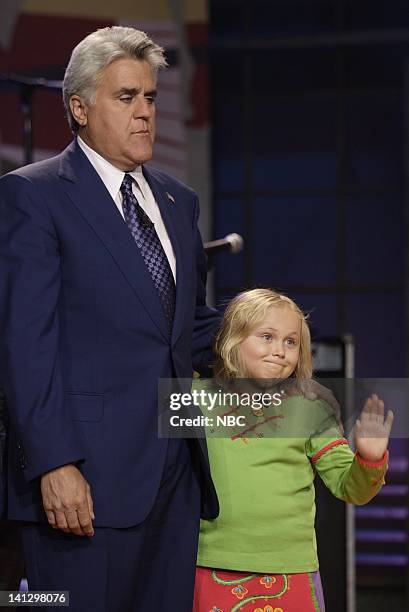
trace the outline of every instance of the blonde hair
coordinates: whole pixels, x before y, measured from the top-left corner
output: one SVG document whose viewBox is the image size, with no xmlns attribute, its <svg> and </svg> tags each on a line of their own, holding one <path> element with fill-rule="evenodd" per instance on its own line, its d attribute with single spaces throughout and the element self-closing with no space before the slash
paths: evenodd
<svg viewBox="0 0 409 612">
<path fill-rule="evenodd" d="M 233 298 L 226 309 L 215 343 L 216 361 L 214 365 L 215 376 L 220 379 L 229 379 L 246 377 L 241 364 L 239 347 L 252 330 L 263 321 L 270 307 L 289 308 L 299 316 L 301 323 L 300 346 L 299 359 L 293 375 L 298 379 L 308 379 L 312 376 L 311 338 L 306 316 L 293 300 L 270 289 L 258 288 L 242 292 Z"/>
</svg>

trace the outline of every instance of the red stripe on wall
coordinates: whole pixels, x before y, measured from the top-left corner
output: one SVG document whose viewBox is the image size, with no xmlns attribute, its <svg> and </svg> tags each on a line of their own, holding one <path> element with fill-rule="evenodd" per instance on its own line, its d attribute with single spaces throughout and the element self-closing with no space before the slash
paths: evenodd
<svg viewBox="0 0 409 612">
<path fill-rule="evenodd" d="M 191 127 L 206 127 L 209 122 L 209 85 L 208 64 L 201 64 L 196 65 L 194 77 L 192 81 L 191 98 L 191 103 L 194 113 L 188 124 Z"/>
<path fill-rule="evenodd" d="M 196 64 L 194 76 L 192 80 L 192 86 L 190 95 L 191 105 L 194 110 L 193 115 L 187 124 L 191 127 L 200 128 L 206 127 L 209 122 L 209 86 L 208 63 L 206 57 L 201 63 Z M 196 46 L 205 48 L 208 43 L 208 24 L 190 23 L 187 27 L 187 36 L 189 44 L 192 49 Z"/>
<path fill-rule="evenodd" d="M 8 51 L 0 50 L 0 72 L 19 70 L 18 71 L 51 66 L 65 66 L 68 62 L 73 47 L 88 34 L 97 29 L 115 24 L 114 20 L 105 21 L 87 18 L 23 14 L 18 18 L 11 47 Z"/>
<path fill-rule="evenodd" d="M 208 42 L 208 23 L 189 23 L 187 27 L 187 35 L 188 41 L 191 46 L 207 44 Z"/>
<path fill-rule="evenodd" d="M 72 17 L 22 14 L 18 19 L 10 49 L 6 51 L 0 49 L 0 72 L 17 72 L 28 75 L 45 76 L 50 68 L 59 67 L 63 69 L 69 60 L 73 47 L 89 33 L 99 28 L 114 25 L 115 21 L 105 21 Z M 61 150 L 71 138 L 70 132 L 65 118 L 61 96 L 56 92 L 38 91 L 33 94 L 33 136 L 35 148 Z M 2 111 L 0 115 L 0 131 L 2 142 L 12 144 L 22 144 L 22 117 L 20 109 L 20 99 L 18 93 L 0 91 L 0 103 Z"/>
</svg>

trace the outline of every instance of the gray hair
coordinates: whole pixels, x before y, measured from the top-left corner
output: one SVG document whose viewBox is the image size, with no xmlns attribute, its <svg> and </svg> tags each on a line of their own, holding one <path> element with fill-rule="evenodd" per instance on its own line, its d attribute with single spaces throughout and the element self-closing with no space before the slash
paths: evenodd
<svg viewBox="0 0 409 612">
<path fill-rule="evenodd" d="M 102 75 L 102 71 L 113 61 L 123 58 L 129 58 L 147 61 L 155 75 L 161 69 L 165 68 L 167 64 L 164 54 L 164 49 L 156 44 L 143 32 L 130 27 L 113 26 L 100 29 L 90 34 L 77 45 L 72 52 L 70 60 L 65 72 L 63 84 L 63 100 L 69 125 L 74 134 L 78 131 L 79 126 L 72 114 L 69 103 L 72 95 L 80 95 L 89 105 L 95 101 L 95 94 Z"/>
</svg>

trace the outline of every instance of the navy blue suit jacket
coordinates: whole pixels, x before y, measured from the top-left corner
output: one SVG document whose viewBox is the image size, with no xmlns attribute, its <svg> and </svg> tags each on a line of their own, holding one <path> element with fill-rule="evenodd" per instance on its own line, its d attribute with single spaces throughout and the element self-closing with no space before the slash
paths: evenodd
<svg viewBox="0 0 409 612">
<path fill-rule="evenodd" d="M 151 510 L 161 478 L 168 441 L 157 437 L 157 378 L 191 377 L 192 371 L 211 361 L 210 345 L 220 317 L 205 304 L 205 258 L 197 225 L 198 204 L 195 192 L 166 174 L 152 169 L 144 170 L 172 242 L 177 262 L 177 294 L 173 332 L 170 339 L 161 303 L 147 269 L 128 228 L 94 168 L 75 141 L 57 157 L 16 170 L 0 179 L 0 370 L 7 397 L 11 421 L 8 466 L 8 517 L 23 520 L 45 520 L 38 479 L 46 471 L 76 461 L 91 486 L 97 526 L 124 527 L 140 523 Z M 209 473 L 205 442 L 194 440 L 192 456 L 202 482 L 202 515 L 209 519 L 218 513 L 217 499 Z"/>
</svg>

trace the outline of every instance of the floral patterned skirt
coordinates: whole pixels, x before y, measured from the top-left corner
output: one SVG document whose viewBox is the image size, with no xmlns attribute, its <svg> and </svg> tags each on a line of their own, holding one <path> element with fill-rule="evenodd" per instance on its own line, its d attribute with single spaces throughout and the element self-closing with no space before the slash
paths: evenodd
<svg viewBox="0 0 409 612">
<path fill-rule="evenodd" d="M 196 576 L 193 612 L 321 612 L 325 612 L 324 600 L 319 572 L 292 574 L 254 574 L 201 567 L 197 567 Z"/>
</svg>

